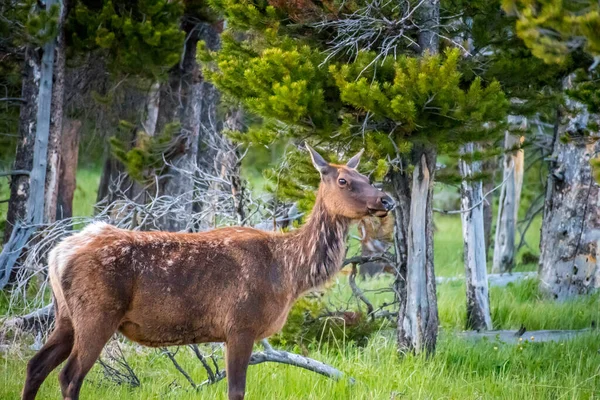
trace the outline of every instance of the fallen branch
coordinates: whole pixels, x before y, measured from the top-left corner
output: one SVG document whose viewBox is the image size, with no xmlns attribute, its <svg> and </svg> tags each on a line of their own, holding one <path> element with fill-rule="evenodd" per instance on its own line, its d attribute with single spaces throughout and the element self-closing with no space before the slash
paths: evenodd
<svg viewBox="0 0 600 400">
<path fill-rule="evenodd" d="M 23 316 L 14 317 L 9 319 L 4 323 L 4 327 L 10 329 L 14 329 L 22 331 L 35 331 L 46 330 L 54 320 L 54 311 L 53 302 L 44 307 Z"/>
<path fill-rule="evenodd" d="M 519 330 L 505 330 L 478 332 L 474 331 L 462 332 L 457 335 L 460 337 L 471 340 L 480 340 L 486 338 L 489 340 L 496 340 L 509 343 L 520 342 L 525 340 L 537 342 L 545 342 L 567 340 L 582 334 L 593 332 L 596 330 L 589 328 L 578 330 L 549 330 L 527 331 L 523 329 Z"/>
<path fill-rule="evenodd" d="M 281 350 L 276 350 L 269 344 L 267 339 L 263 339 L 260 343 L 264 346 L 264 351 L 254 352 L 251 356 L 249 365 L 255 365 L 267 362 L 279 363 L 293 366 L 305 369 L 327 377 L 336 380 L 344 378 L 344 373 L 331 366 L 316 360 L 293 353 Z M 174 353 L 165 348 L 162 349 L 163 353 L 168 356 L 173 363 L 175 367 L 186 379 L 195 390 L 198 390 L 204 386 L 214 384 L 222 380 L 226 377 L 226 370 L 219 371 L 215 362 L 216 371 L 213 371 L 206 361 L 206 359 L 200 352 L 196 345 L 190 346 L 203 365 L 207 372 L 209 379 L 197 385 L 190 376 L 180 365 L 176 360 L 175 356 L 177 351 Z M 353 383 L 354 379 L 350 377 L 350 382 Z"/>
<path fill-rule="evenodd" d="M 367 309 L 367 314 L 374 322 L 374 307 L 368 299 L 357 285 L 355 281 L 356 273 L 357 275 L 357 270 L 356 263 L 352 263 L 352 271 L 349 277 L 349 284 L 354 295 L 359 299 L 366 305 Z"/>
<path fill-rule="evenodd" d="M 488 282 L 489 286 L 501 287 L 505 287 L 510 283 L 526 279 L 533 279 L 537 278 L 537 272 L 514 272 L 516 273 L 494 274 L 488 274 Z M 457 282 L 464 281 L 464 277 L 436 277 L 436 284 L 439 284 L 451 282 Z"/>
</svg>

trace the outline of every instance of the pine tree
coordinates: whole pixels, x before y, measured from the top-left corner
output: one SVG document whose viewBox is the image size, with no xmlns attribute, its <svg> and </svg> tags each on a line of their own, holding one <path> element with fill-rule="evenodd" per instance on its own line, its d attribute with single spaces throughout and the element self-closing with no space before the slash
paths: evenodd
<svg viewBox="0 0 600 400">
<path fill-rule="evenodd" d="M 333 10 L 309 1 L 290 4 L 269 6 L 263 3 L 220 1 L 214 4 L 222 10 L 233 28 L 251 29 L 253 33 L 246 40 L 238 41 L 231 32 L 225 32 L 222 51 L 215 53 L 205 52 L 203 56 L 213 61 L 213 68 L 206 74 L 220 89 L 241 101 L 249 111 L 261 117 L 260 122 L 239 138 L 253 144 L 270 144 L 282 136 L 297 140 L 308 138 L 314 143 L 331 151 L 334 159 L 344 153 L 364 147 L 371 162 L 366 167 L 388 177 L 391 190 L 400 203 L 395 217 L 399 228 L 397 252 L 400 260 L 400 281 L 409 282 L 406 286 L 400 284 L 401 302 L 399 338 L 402 351 L 433 351 L 437 332 L 437 312 L 432 245 L 432 193 L 437 153 L 457 152 L 459 144 L 491 139 L 497 132 L 508 105 L 498 82 L 464 72 L 465 65 L 460 52 L 441 43 L 436 33 L 439 3 L 427 0 L 415 14 L 392 5 L 381 5 L 376 11 L 398 20 L 404 16 L 418 28 L 398 37 L 392 50 L 386 44 L 386 36 L 363 43 L 358 40 L 359 52 L 354 52 L 332 44 L 354 40 L 353 33 L 347 29 L 343 22 L 372 11 L 376 3 L 366 2 L 343 3 Z M 279 196 L 304 198 L 303 206 L 307 206 L 306 188 L 316 184 L 318 178 L 308 172 L 308 164 L 295 153 L 289 156 L 287 165 L 297 178 L 275 188 Z M 324 16 L 334 22 L 315 28 L 315 21 Z M 393 57 L 394 51 L 403 54 Z"/>
</svg>

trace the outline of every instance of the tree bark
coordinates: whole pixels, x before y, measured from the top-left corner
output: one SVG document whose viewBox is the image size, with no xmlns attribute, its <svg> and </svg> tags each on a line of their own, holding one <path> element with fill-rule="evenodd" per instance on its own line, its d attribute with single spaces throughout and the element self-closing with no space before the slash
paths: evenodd
<svg viewBox="0 0 600 400">
<path fill-rule="evenodd" d="M 59 180 L 61 157 L 61 139 L 63 127 L 64 91 L 65 85 L 66 53 L 66 33 L 65 22 L 67 17 L 69 4 L 68 0 L 62 0 L 62 5 L 59 17 L 59 31 L 56 40 L 53 74 L 54 80 L 52 94 L 51 115 L 48 145 L 48 151 L 47 170 L 45 179 L 44 220 L 47 224 L 56 221 L 57 202 L 59 187 Z"/>
<path fill-rule="evenodd" d="M 520 197 L 523 179 L 523 173 L 524 155 L 523 151 L 519 149 L 515 150 L 522 142 L 522 136 L 507 131 L 505 134 L 505 151 L 503 167 L 504 171 L 503 179 L 504 183 L 501 190 L 499 201 L 494 250 L 492 272 L 497 273 L 509 272 L 514 268 L 515 247 L 516 227 Z M 509 116 L 509 125 L 515 125 L 520 124 L 520 129 L 525 130 L 527 126 L 527 120 L 522 117 Z"/>
<path fill-rule="evenodd" d="M 487 277 L 484 224 L 482 181 L 472 181 L 472 178 L 481 172 L 481 162 L 460 160 L 459 167 L 463 180 L 461 184 L 461 215 L 463 235 L 467 304 L 467 329 L 482 330 L 491 330 L 492 326 Z M 479 147 L 470 142 L 461 149 L 463 154 L 472 155 Z"/>
<path fill-rule="evenodd" d="M 44 222 L 44 210 L 45 188 L 49 138 L 51 121 L 51 105 L 53 94 L 53 73 L 56 39 L 51 39 L 43 47 L 43 52 L 39 74 L 39 91 L 37 95 L 37 111 L 35 119 L 36 129 L 32 167 L 30 178 L 29 194 L 27 198 L 26 214 L 23 222 L 15 221 L 15 225 L 9 239 L 4 246 L 0 255 L 0 289 L 4 288 L 12 276 L 13 268 L 25 245 L 36 228 Z M 47 10 L 55 4 L 56 0 L 49 0 L 45 3 Z"/>
<path fill-rule="evenodd" d="M 435 350 L 437 339 L 438 323 L 437 299 L 433 257 L 433 183 L 436 161 L 436 149 L 429 144 L 424 146 L 415 145 L 412 151 L 413 171 L 409 204 L 401 204 L 409 199 L 405 194 L 398 197 L 400 210 L 394 215 L 402 217 L 400 221 L 396 222 L 396 249 L 401 275 L 404 253 L 406 258 L 406 274 L 404 279 L 400 274 L 397 280 L 397 293 L 400 297 L 400 306 L 397 325 L 398 348 L 401 353 L 411 352 L 418 353 L 425 352 L 431 355 Z M 418 42 L 422 53 L 437 54 L 439 50 L 439 0 L 424 0 L 419 10 L 420 28 Z M 404 234 L 398 224 L 407 222 L 406 215 L 408 215 L 408 227 Z M 405 249 L 399 241 L 406 238 Z M 406 178 L 401 176 L 397 183 L 402 186 L 401 180 Z"/>
<path fill-rule="evenodd" d="M 73 200 L 76 187 L 76 175 L 78 160 L 79 137 L 80 129 L 82 124 L 80 120 L 74 120 L 68 119 L 64 121 L 61 148 L 61 161 L 58 188 L 56 219 L 65 219 L 73 216 Z"/>
<path fill-rule="evenodd" d="M 483 209 L 484 229 L 485 241 L 486 261 L 490 253 L 490 249 L 492 241 L 492 230 L 493 218 L 492 207 L 494 194 L 490 194 L 483 202 Z M 483 182 L 483 190 L 484 194 L 492 191 L 494 187 L 494 178 L 496 167 L 496 158 L 489 160 L 485 160 L 482 167 L 485 172 L 490 174 L 490 177 Z"/>
<path fill-rule="evenodd" d="M 433 256 L 433 217 L 432 212 L 433 182 L 436 158 L 436 151 L 429 148 L 415 150 L 415 166 L 412 178 L 410 212 L 407 236 L 406 296 L 405 307 L 399 311 L 398 328 L 398 339 L 400 351 L 404 352 L 408 351 L 418 353 L 422 352 L 433 353 L 436 348 L 438 324 L 437 301 Z"/>
<path fill-rule="evenodd" d="M 14 166 L 13 170 L 24 170 L 31 171 L 33 164 L 33 153 L 36 131 L 36 120 L 41 69 L 41 59 L 38 51 L 30 46 L 25 49 L 25 61 L 23 71 L 23 77 L 22 94 L 23 102 L 21 106 L 18 126 L 19 134 Z M 16 175 L 11 178 L 10 193 L 3 243 L 8 242 L 16 222 L 25 218 L 27 209 L 27 201 L 30 189 L 30 175 L 22 175 Z"/>
<path fill-rule="evenodd" d="M 600 122 L 600 115 L 590 114 L 586 106 L 571 99 L 567 99 L 566 105 L 559 114 L 547 184 L 540 248 L 541 252 L 539 270 L 541 290 L 559 300 L 577 295 L 588 294 L 600 286 L 600 187 L 594 179 L 590 161 L 600 155 L 600 133 L 597 128 Z M 566 81 L 566 85 L 570 88 L 570 77 Z"/>
<path fill-rule="evenodd" d="M 180 106 L 170 109 L 173 113 L 171 121 L 177 120 L 180 115 L 181 129 L 177 139 L 179 147 L 176 153 L 169 161 L 172 167 L 168 168 L 168 174 L 163 180 L 162 190 L 164 194 L 178 198 L 180 203 L 178 210 L 191 214 L 194 186 L 193 173 L 195 169 L 198 152 L 198 142 L 200 130 L 200 103 L 203 96 L 202 90 L 202 83 L 198 65 L 196 61 L 196 52 L 197 44 L 200 38 L 200 33 L 197 25 L 189 25 L 182 60 L 178 68 L 171 73 L 179 77 L 179 81 L 175 86 Z M 179 218 L 171 218 L 167 216 L 161 224 L 162 228 L 171 231 L 179 231 L 186 228 L 187 221 Z M 172 89 L 176 78 L 172 78 Z"/>
</svg>

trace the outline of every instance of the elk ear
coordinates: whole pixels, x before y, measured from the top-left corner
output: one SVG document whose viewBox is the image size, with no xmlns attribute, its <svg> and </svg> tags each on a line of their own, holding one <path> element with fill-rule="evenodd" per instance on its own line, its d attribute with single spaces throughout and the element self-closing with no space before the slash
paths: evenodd
<svg viewBox="0 0 600 400">
<path fill-rule="evenodd" d="M 307 143 L 305 143 L 306 148 L 309 150 L 314 167 L 321 173 L 324 173 L 329 167 L 329 165 L 327 161 Z"/>
<path fill-rule="evenodd" d="M 356 169 L 360 161 L 360 159 L 364 151 L 364 148 L 363 148 L 354 156 L 348 161 L 346 165 L 347 167 L 352 169 Z"/>
</svg>

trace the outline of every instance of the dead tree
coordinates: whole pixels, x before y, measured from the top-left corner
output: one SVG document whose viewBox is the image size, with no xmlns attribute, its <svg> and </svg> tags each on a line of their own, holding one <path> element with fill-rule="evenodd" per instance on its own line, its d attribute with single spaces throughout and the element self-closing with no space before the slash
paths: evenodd
<svg viewBox="0 0 600 400">
<path fill-rule="evenodd" d="M 483 206 L 484 200 L 481 180 L 473 180 L 481 171 L 481 161 L 468 161 L 461 159 L 459 163 L 460 171 L 463 178 L 461 185 L 461 214 L 463 237 L 467 303 L 467 328 L 477 330 L 491 330 L 492 326 L 487 277 Z M 479 146 L 471 143 L 463 146 L 461 150 L 463 156 L 472 156 Z"/>
<path fill-rule="evenodd" d="M 599 115 L 590 113 L 585 105 L 567 97 L 564 107 L 557 114 L 557 123 L 554 135 L 553 153 L 550 157 L 550 172 L 548 176 L 540 247 L 541 251 L 539 269 L 541 289 L 555 298 L 561 300 L 577 295 L 590 293 L 600 286 L 600 253 L 598 233 L 600 229 L 600 187 L 594 178 L 590 160 L 597 158 L 600 153 Z M 565 87 L 570 89 L 574 76 L 565 79 Z"/>
<path fill-rule="evenodd" d="M 80 130 L 82 124 L 80 120 L 66 119 L 63 125 L 63 131 L 61 141 L 61 148 L 60 167 L 58 183 L 56 218 L 59 219 L 69 218 L 73 216 L 73 200 L 76 187 L 76 174 L 78 162 L 78 153 Z"/>
<path fill-rule="evenodd" d="M 520 147 L 523 140 L 522 133 L 515 134 L 515 130 L 525 131 L 527 127 L 527 119 L 519 116 L 508 116 L 510 129 L 506 131 L 504 144 L 505 152 L 503 165 L 505 185 L 503 186 L 500 194 L 495 239 L 492 272 L 497 273 L 510 272 L 514 266 L 515 250 L 516 228 L 521 190 L 523 181 L 524 161 L 524 154 Z"/>
<path fill-rule="evenodd" d="M 51 109 L 54 90 L 62 90 L 62 88 L 53 88 L 53 76 L 55 52 L 57 44 L 56 38 L 51 38 L 43 47 L 43 53 L 38 73 L 30 78 L 39 79 L 39 90 L 35 98 L 30 98 L 37 103 L 35 118 L 35 143 L 33 147 L 33 154 L 32 167 L 30 175 L 29 192 L 27 199 L 25 216 L 23 220 L 15 220 L 11 235 L 0 253 L 0 290 L 8 283 L 14 266 L 23 248 L 36 228 L 44 222 L 44 210 L 45 190 L 48 154 L 48 144 L 51 126 Z M 55 0 L 46 1 L 47 10 L 57 3 Z M 27 115 L 32 116 L 30 108 L 24 107 Z M 61 28 L 61 21 L 59 21 L 59 31 Z M 59 15 L 65 15 L 62 10 Z M 32 58 L 27 62 L 33 62 Z"/>
</svg>

